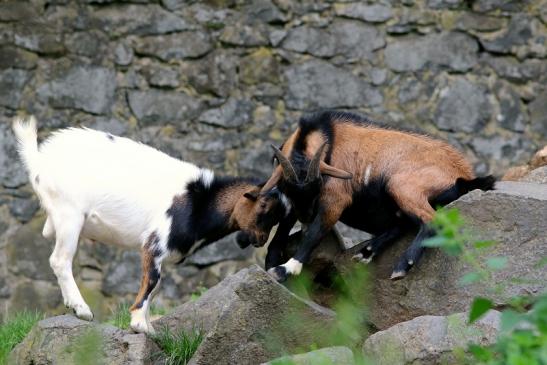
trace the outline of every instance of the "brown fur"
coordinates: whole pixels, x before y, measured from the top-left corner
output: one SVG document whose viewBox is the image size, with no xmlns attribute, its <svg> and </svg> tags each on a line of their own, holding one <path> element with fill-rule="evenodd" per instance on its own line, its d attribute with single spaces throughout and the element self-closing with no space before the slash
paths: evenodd
<svg viewBox="0 0 547 365">
<path fill-rule="evenodd" d="M 247 225 L 253 218 L 250 213 L 252 210 L 255 203 L 248 199 L 244 198 L 244 193 L 255 190 L 259 191 L 253 184 L 237 184 L 229 187 L 220 193 L 217 198 L 217 203 L 216 205 L 220 211 L 226 213 L 231 217 L 230 222 L 233 227 L 237 229 Z"/>
<path fill-rule="evenodd" d="M 257 227 L 256 217 L 262 213 L 269 212 L 276 201 L 260 194 L 260 188 L 251 184 L 238 184 L 229 187 L 219 194 L 217 204 L 219 211 L 224 212 L 230 216 L 230 227 L 234 230 L 243 230 L 253 232 L 258 238 L 263 240 L 267 239 L 267 233 Z M 243 196 L 246 192 L 257 197 L 255 202 Z"/>
<path fill-rule="evenodd" d="M 142 273 L 140 287 L 134 303 L 130 308 L 130 311 L 133 311 L 139 308 L 139 304 L 148 299 L 146 296 L 150 283 L 150 273 L 154 266 L 153 245 L 157 240 L 157 235 L 154 233 L 152 233 L 146 243 L 143 247 L 141 251 L 141 263 Z"/>
<path fill-rule="evenodd" d="M 333 121 L 334 139 L 330 164 L 335 167 L 353 173 L 353 178 L 349 181 L 328 178 L 325 185 L 325 198 L 335 193 L 344 192 L 344 197 L 339 196 L 333 203 L 337 206 L 329 205 L 329 210 L 341 213 L 351 202 L 351 193 L 362 186 L 367 168 L 370 166 L 370 180 L 381 176 L 388 177 L 388 188 L 399 205 L 406 212 L 417 216 L 426 222 L 431 221 L 434 211 L 427 200 L 440 193 L 455 183 L 457 178 L 474 179 L 472 168 L 461 153 L 447 143 L 417 134 L 361 125 L 337 120 Z M 320 146 L 327 140 L 318 130 L 307 135 L 305 155 L 311 159 Z M 288 156 L 300 131 L 299 127 L 285 143 L 282 150 L 283 154 Z"/>
</svg>

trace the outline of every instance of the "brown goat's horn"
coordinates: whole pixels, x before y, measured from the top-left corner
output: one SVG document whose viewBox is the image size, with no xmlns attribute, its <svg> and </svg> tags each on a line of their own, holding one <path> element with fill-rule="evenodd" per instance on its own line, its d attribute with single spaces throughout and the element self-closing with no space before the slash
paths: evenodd
<svg viewBox="0 0 547 365">
<path fill-rule="evenodd" d="M 320 163 L 322 159 L 323 152 L 327 144 L 326 142 L 321 145 L 321 146 L 316 152 L 311 161 L 309 165 L 306 177 L 305 182 L 306 183 L 310 182 L 320 177 Z"/>
<path fill-rule="evenodd" d="M 271 146 L 274 151 L 274 153 L 278 160 L 282 168 L 284 178 L 290 182 L 294 183 L 298 183 L 299 182 L 298 177 L 291 163 L 282 153 L 278 148 L 273 145 L 271 145 Z"/>
</svg>

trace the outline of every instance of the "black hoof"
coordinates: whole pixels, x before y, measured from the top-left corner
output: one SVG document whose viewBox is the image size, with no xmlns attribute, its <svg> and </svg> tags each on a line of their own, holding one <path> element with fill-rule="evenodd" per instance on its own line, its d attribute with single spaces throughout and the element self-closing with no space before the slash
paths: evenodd
<svg viewBox="0 0 547 365">
<path fill-rule="evenodd" d="M 281 266 L 276 266 L 276 267 L 269 269 L 268 272 L 277 282 L 283 282 L 287 280 L 288 276 L 287 272 L 285 267 Z"/>
</svg>

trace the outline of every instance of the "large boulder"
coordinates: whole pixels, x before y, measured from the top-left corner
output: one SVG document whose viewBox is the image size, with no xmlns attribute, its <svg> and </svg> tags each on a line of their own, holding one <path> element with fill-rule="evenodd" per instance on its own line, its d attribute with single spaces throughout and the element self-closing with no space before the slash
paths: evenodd
<svg viewBox="0 0 547 365">
<path fill-rule="evenodd" d="M 471 270 L 459 257 L 449 256 L 439 249 L 427 249 L 418 265 L 412 269 L 404 279 L 399 281 L 391 281 L 389 277 L 396 262 L 414 236 L 409 236 L 388 248 L 373 264 L 373 286 L 371 297 L 370 320 L 376 328 L 385 329 L 397 323 L 424 315 L 446 315 L 467 310 L 474 297 L 479 296 L 491 297 L 497 305 L 503 305 L 509 297 L 516 295 L 528 295 L 545 291 L 547 280 L 547 270 L 533 269 L 535 264 L 542 258 L 547 256 L 547 238 L 545 225 L 547 214 L 547 190 L 544 185 L 519 182 L 501 182 L 496 185 L 496 190 L 485 192 L 478 190 L 473 191 L 449 205 L 458 209 L 468 223 L 466 228 L 472 231 L 476 240 L 492 240 L 498 242 L 493 246 L 480 252 L 479 259 L 503 256 L 507 258 L 507 265 L 505 269 L 495 272 L 491 282 L 498 283 L 512 278 L 531 279 L 530 281 L 508 282 L 501 293 L 494 295 L 487 285 L 481 283 L 464 286 L 460 285 L 460 278 Z"/>
<path fill-rule="evenodd" d="M 251 266 L 229 277 L 203 294 L 199 299 L 186 303 L 152 324 L 157 329 L 166 326 L 173 330 L 201 328 L 206 336 L 189 364 L 257 364 L 313 344 L 321 345 L 326 343 L 326 337 L 335 317 L 333 312 L 314 303 L 306 301 L 296 296 L 283 286 L 277 283 L 264 271 L 257 266 Z"/>
<path fill-rule="evenodd" d="M 24 341 L 15 348 L 10 355 L 8 363 L 27 365 L 55 364 L 59 365 L 80 363 L 83 359 L 87 359 L 86 363 L 129 364 L 152 364 L 154 359 L 159 355 L 160 351 L 152 340 L 143 334 L 134 334 L 106 324 L 98 324 L 84 321 L 68 314 L 41 320 L 31 331 Z"/>
<path fill-rule="evenodd" d="M 376 365 L 407 365 L 415 364 L 426 365 L 447 364 L 460 364 L 461 360 L 454 355 L 454 349 L 465 349 L 470 342 L 483 345 L 490 345 L 495 342 L 500 326 L 500 312 L 492 311 L 472 325 L 467 325 L 467 313 L 460 313 L 448 316 L 422 316 L 409 321 L 400 323 L 386 330 L 375 333 L 366 340 L 363 347 L 364 355 L 373 360 Z"/>
</svg>

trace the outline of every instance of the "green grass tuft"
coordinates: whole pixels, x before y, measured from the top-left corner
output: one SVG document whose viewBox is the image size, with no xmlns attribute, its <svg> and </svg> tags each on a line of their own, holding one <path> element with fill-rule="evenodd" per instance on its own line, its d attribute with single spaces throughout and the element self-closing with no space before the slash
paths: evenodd
<svg viewBox="0 0 547 365">
<path fill-rule="evenodd" d="M 190 300 L 193 301 L 197 300 L 198 299 L 208 290 L 207 288 L 202 286 L 198 286 L 195 291 L 191 294 Z"/>
<path fill-rule="evenodd" d="M 156 342 L 165 355 L 165 365 L 185 365 L 192 357 L 203 340 L 204 335 L 201 330 L 194 329 L 188 334 L 182 329 L 176 332 L 171 331 L 168 327 L 162 327 L 154 337 L 155 342 Z"/>
<path fill-rule="evenodd" d="M 7 318 L 0 326 L 0 364 L 5 364 L 8 356 L 12 349 L 23 340 L 30 331 L 34 325 L 44 317 L 43 313 L 24 311 L 17 314 L 11 318 Z"/>
<path fill-rule="evenodd" d="M 129 310 L 130 306 L 128 303 L 121 303 L 113 310 L 111 316 L 106 322 L 116 327 L 124 330 L 129 328 L 131 319 L 131 315 Z"/>
</svg>

